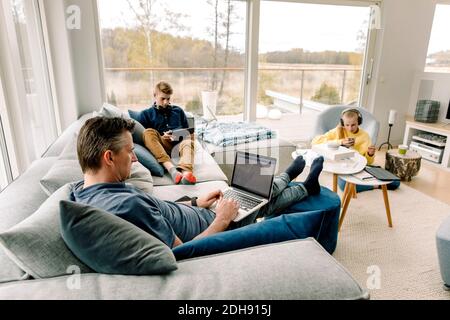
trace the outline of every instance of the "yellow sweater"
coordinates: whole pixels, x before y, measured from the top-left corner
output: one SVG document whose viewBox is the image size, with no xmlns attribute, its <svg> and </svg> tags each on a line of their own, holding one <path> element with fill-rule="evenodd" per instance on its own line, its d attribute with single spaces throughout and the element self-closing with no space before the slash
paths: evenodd
<svg viewBox="0 0 450 320">
<path fill-rule="evenodd" d="M 360 128 L 356 134 L 350 132 L 340 127 L 337 127 L 322 135 L 314 138 L 311 143 L 313 144 L 321 144 L 325 143 L 329 141 L 335 141 L 342 142 L 343 139 L 348 138 L 355 138 L 354 150 L 358 151 L 360 154 L 366 157 L 368 164 L 372 164 L 374 160 L 374 156 L 369 156 L 367 153 L 368 148 L 371 144 L 371 140 L 367 132 Z M 339 132 L 341 131 L 344 138 L 340 138 Z"/>
</svg>

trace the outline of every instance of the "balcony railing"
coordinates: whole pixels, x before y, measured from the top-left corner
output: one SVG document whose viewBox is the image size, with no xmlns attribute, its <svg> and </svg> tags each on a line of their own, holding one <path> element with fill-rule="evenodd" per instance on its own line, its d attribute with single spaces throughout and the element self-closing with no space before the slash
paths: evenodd
<svg viewBox="0 0 450 320">
<path fill-rule="evenodd" d="M 243 106 L 244 80 L 245 67 L 138 67 L 127 68 L 105 68 L 107 88 L 107 93 L 118 92 L 118 105 L 134 106 L 139 105 L 149 105 L 152 98 L 153 89 L 148 84 L 164 79 L 172 83 L 176 93 L 178 102 L 185 105 L 194 99 L 198 99 L 199 92 L 206 89 L 214 74 L 227 74 L 226 81 L 223 90 L 229 98 L 234 96 Z M 361 66 L 337 65 L 328 66 L 320 65 L 289 65 L 285 64 L 279 65 L 263 65 L 257 70 L 260 75 L 264 75 L 264 79 L 259 77 L 259 90 L 276 92 L 299 99 L 300 112 L 306 101 L 316 93 L 322 83 L 326 82 L 335 88 L 339 94 L 339 100 L 334 103 L 348 103 L 358 99 L 359 93 L 359 86 L 361 79 Z M 139 81 L 147 83 L 141 85 L 146 94 L 136 91 Z M 125 81 L 137 82 L 133 86 L 121 83 Z"/>
</svg>

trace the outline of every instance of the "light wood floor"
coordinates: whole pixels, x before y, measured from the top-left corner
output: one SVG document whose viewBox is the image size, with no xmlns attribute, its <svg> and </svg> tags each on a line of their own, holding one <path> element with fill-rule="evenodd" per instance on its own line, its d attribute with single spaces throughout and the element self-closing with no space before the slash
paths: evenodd
<svg viewBox="0 0 450 320">
<path fill-rule="evenodd" d="M 440 201 L 450 205 L 450 170 L 442 169 L 426 160 L 422 159 L 421 164 L 421 168 L 417 176 L 413 177 L 410 182 L 402 181 L 404 184 Z M 386 150 L 377 151 L 374 163 L 377 165 L 384 166 Z"/>
</svg>

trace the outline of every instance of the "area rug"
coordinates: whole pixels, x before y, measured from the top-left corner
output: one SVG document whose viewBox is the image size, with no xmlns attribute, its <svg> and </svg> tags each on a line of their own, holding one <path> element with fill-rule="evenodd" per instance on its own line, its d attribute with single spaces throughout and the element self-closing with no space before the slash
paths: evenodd
<svg viewBox="0 0 450 320">
<path fill-rule="evenodd" d="M 367 289 L 372 299 L 450 299 L 450 292 L 443 290 L 443 282 L 440 274 L 436 248 L 435 234 L 442 221 L 450 215 L 450 206 L 445 204 L 402 184 L 399 189 L 389 192 L 393 227 L 389 229 L 381 190 L 376 190 L 360 193 L 351 201 L 338 238 L 338 245 L 333 256 L 346 267 L 363 288 Z M 324 173 L 321 179 L 322 184 L 331 188 L 331 175 Z"/>
</svg>

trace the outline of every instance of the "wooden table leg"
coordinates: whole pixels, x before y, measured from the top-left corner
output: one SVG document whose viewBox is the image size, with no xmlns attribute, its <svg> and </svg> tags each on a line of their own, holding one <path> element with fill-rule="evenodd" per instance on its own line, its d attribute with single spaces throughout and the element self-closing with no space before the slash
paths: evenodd
<svg viewBox="0 0 450 320">
<path fill-rule="evenodd" d="M 351 194 L 352 198 L 356 198 L 355 199 L 357 198 L 356 193 L 356 186 L 355 184 L 355 188 L 352 189 L 352 193 Z"/>
<path fill-rule="evenodd" d="M 390 208 L 388 196 L 387 190 L 387 186 L 386 185 L 382 185 L 382 191 L 385 205 L 386 211 L 389 227 L 393 227 L 392 222 Z"/>
<path fill-rule="evenodd" d="M 346 182 L 345 185 L 342 197 L 341 204 L 341 209 L 342 207 L 344 202 L 347 195 L 348 195 L 349 183 Z"/>
<path fill-rule="evenodd" d="M 347 182 L 348 188 L 347 193 L 348 194 L 344 195 L 344 202 L 340 218 L 338 227 L 338 231 L 340 231 L 343 221 L 351 199 L 352 197 L 352 193 L 354 188 L 354 184 Z"/>
<path fill-rule="evenodd" d="M 337 193 L 338 176 L 338 175 L 334 173 L 333 174 L 333 192 Z"/>
</svg>

